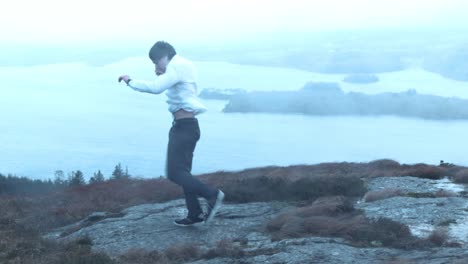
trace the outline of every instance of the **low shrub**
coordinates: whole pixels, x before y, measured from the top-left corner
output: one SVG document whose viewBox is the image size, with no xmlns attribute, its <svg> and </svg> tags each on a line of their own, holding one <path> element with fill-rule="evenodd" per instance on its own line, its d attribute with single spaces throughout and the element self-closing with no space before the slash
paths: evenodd
<svg viewBox="0 0 468 264">
<path fill-rule="evenodd" d="M 270 220 L 265 226 L 265 231 L 271 235 L 272 240 L 280 240 L 288 238 L 295 238 L 312 236 L 337 237 L 341 237 L 349 240 L 357 246 L 381 246 L 405 249 L 433 247 L 441 245 L 435 238 L 421 239 L 412 236 L 409 227 L 405 225 L 386 218 L 370 219 L 366 218 L 360 211 L 354 209 L 346 198 L 342 197 L 322 197 L 315 202 L 308 206 L 294 209 L 279 215 Z M 328 205 L 328 210 L 323 209 Z"/>
<path fill-rule="evenodd" d="M 454 182 L 459 183 L 468 184 L 468 169 L 464 169 L 459 171 L 453 176 L 453 178 Z"/>
<path fill-rule="evenodd" d="M 372 202 L 389 198 L 403 195 L 403 193 L 401 190 L 397 189 L 384 189 L 382 190 L 374 191 L 370 191 L 365 194 L 363 199 L 364 199 L 365 202 Z"/>
</svg>

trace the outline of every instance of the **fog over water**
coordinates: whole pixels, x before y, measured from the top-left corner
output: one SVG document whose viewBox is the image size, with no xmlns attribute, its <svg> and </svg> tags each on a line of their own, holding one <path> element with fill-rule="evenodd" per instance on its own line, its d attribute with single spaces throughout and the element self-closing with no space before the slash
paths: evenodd
<svg viewBox="0 0 468 264">
<path fill-rule="evenodd" d="M 0 100 L 1 126 L 0 142 L 2 153 L 0 171 L 36 178 L 52 178 L 55 170 L 71 171 L 81 169 L 87 178 L 100 168 L 108 177 L 116 164 L 120 162 L 129 168 L 130 173 L 144 177 L 156 177 L 164 174 L 165 151 L 171 119 L 167 107 L 165 94 L 158 96 L 138 93 L 116 82 L 115 76 L 125 68 L 132 73 L 150 76 L 151 72 L 145 68 L 145 58 L 133 58 L 102 67 L 94 67 L 81 64 L 69 64 L 27 67 L 1 68 L 0 72 L 13 77 L 7 81 Z M 204 100 L 210 111 L 199 116 L 202 133 L 195 155 L 193 173 L 201 173 L 222 170 L 237 170 L 250 167 L 273 165 L 309 164 L 321 162 L 348 161 L 364 162 L 382 158 L 390 158 L 407 163 L 425 162 L 435 164 L 441 159 L 465 165 L 463 138 L 468 125 L 467 121 L 438 121 L 392 117 L 327 117 L 281 114 L 242 114 L 221 112 L 227 101 Z M 306 81 L 339 81 L 344 76 L 339 74 L 318 74 L 299 70 L 270 67 L 241 65 L 206 61 L 196 63 L 200 72 L 200 88 L 212 87 L 223 88 L 235 87 L 252 90 L 299 90 Z M 408 84 L 425 78 L 423 92 L 449 96 L 457 95 L 467 98 L 463 89 L 466 83 L 454 81 L 423 70 L 409 69 L 405 71 L 382 74 L 384 80 L 374 86 L 372 92 L 405 90 Z M 344 85 L 343 89 L 367 91 L 351 85 Z M 53 79 L 43 74 L 48 72 L 57 73 Z M 453 89 L 438 90 L 440 84 Z M 80 78 L 81 73 L 88 77 Z M 22 76 L 29 76 L 20 81 Z"/>
<path fill-rule="evenodd" d="M 468 8 L 468 2 L 459 0 L 443 1 L 378 1 L 366 0 L 344 1 L 243 1 L 180 0 L 168 1 L 95 1 L 85 0 L 77 2 L 17 0 L 4 3 L 0 24 L 0 70 L 0 172 L 42 179 L 53 178 L 56 170 L 67 172 L 82 170 L 87 178 L 100 169 L 108 177 L 117 163 L 127 166 L 131 174 L 146 177 L 156 177 L 163 174 L 168 131 L 172 119 L 167 110 L 166 96 L 137 93 L 116 81 L 120 74 L 129 74 L 133 78 L 154 79 L 153 65 L 147 57 L 148 50 L 155 41 L 162 39 L 174 44 L 179 54 L 194 61 L 199 73 L 199 88 L 229 89 L 238 88 L 248 91 L 298 91 L 308 82 L 326 82 L 338 84 L 344 93 L 379 94 L 385 92 L 399 93 L 411 90 L 421 94 L 468 99 L 468 30 L 465 12 Z M 390 158 L 405 163 L 423 162 L 436 164 L 442 160 L 467 166 L 464 150 L 468 147 L 465 139 L 468 121 L 458 120 L 441 121 L 389 116 L 309 116 L 297 114 L 226 113 L 222 111 L 228 101 L 203 100 L 210 110 L 199 117 L 203 135 L 196 149 L 193 172 L 200 173 L 222 170 L 238 170 L 249 167 L 350 161 L 363 162 L 384 158 Z M 379 80 L 372 83 L 351 83 L 343 80 L 355 74 L 368 74 Z"/>
</svg>

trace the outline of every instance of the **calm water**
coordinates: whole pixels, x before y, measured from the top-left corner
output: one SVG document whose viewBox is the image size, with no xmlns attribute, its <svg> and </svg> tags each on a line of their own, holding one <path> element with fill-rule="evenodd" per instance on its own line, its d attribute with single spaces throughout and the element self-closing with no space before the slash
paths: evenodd
<svg viewBox="0 0 468 264">
<path fill-rule="evenodd" d="M 145 177 L 155 177 L 163 174 L 168 133 L 171 123 L 164 95 L 158 96 L 137 93 L 116 82 L 116 76 L 126 72 L 133 75 L 149 76 L 152 68 L 135 67 L 141 59 L 130 59 L 123 62 L 98 68 L 78 64 L 56 65 L 22 68 L 0 68 L 0 74 L 11 76 L 0 90 L 0 172 L 44 179 L 54 177 L 54 170 L 62 170 L 66 173 L 80 169 L 88 178 L 99 169 L 108 177 L 117 163 L 128 167 L 130 174 Z M 195 153 L 193 173 L 201 173 L 222 170 L 238 170 L 250 167 L 348 161 L 363 162 L 384 158 L 391 158 L 403 163 L 413 163 L 422 162 L 436 164 L 442 159 L 449 162 L 468 165 L 466 156 L 468 121 L 432 121 L 391 117 L 315 117 L 299 115 L 246 114 L 222 113 L 225 101 L 204 101 L 209 108 L 208 112 L 199 116 L 202 134 Z M 295 70 L 204 62 L 199 64 L 201 87 L 239 88 L 264 90 L 297 89 L 306 81 L 339 81 L 344 75 L 321 75 Z M 404 72 L 384 75 L 382 83 L 376 85 L 373 90 L 406 90 L 405 85 L 412 81 L 433 94 L 465 96 L 465 83 L 451 81 L 426 72 L 410 70 Z M 369 86 L 364 87 L 345 85 L 346 90 L 370 90 Z M 279 82 L 275 80 L 281 70 L 283 74 Z"/>
</svg>

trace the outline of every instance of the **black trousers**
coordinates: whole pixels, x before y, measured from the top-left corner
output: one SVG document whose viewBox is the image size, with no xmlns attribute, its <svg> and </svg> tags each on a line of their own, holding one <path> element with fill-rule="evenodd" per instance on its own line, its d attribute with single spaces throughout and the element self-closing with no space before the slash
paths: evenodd
<svg viewBox="0 0 468 264">
<path fill-rule="evenodd" d="M 169 139 L 167 153 L 166 174 L 168 179 L 182 187 L 185 195 L 186 204 L 189 218 L 196 218 L 203 212 L 199 204 L 198 195 L 206 199 L 211 199 L 217 195 L 217 190 L 203 183 L 191 174 L 193 155 L 197 142 L 200 138 L 200 130 L 197 118 L 183 118 L 174 121 L 169 133 Z"/>
</svg>

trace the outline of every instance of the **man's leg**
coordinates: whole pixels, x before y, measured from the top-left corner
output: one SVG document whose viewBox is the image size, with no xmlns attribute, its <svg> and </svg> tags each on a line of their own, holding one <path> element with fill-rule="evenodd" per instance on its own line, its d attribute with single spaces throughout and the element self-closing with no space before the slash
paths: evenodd
<svg viewBox="0 0 468 264">
<path fill-rule="evenodd" d="M 169 179 L 182 187 L 184 191 L 188 212 L 188 218 L 197 219 L 203 211 L 200 206 L 197 196 L 201 196 L 208 200 L 217 196 L 218 191 L 201 182 L 196 178 L 191 175 L 191 169 L 194 149 L 200 136 L 200 134 L 197 121 L 184 120 L 185 122 L 177 124 L 171 128 L 169 139 L 167 158 L 167 175 Z"/>
</svg>

